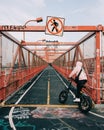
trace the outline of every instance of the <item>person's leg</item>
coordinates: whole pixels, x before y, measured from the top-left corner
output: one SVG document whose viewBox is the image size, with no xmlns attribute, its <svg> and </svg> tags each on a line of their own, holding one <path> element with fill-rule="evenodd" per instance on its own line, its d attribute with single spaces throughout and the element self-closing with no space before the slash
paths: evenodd
<svg viewBox="0 0 104 130">
<path fill-rule="evenodd" d="M 75 100 L 72 101 L 76 102 L 80 102 L 80 92 L 81 90 L 79 82 L 77 85 L 76 97 Z"/>
<path fill-rule="evenodd" d="M 80 96 L 80 92 L 82 88 L 82 87 L 79 82 L 77 85 L 77 92 L 76 97 L 79 98 Z"/>
<path fill-rule="evenodd" d="M 81 92 L 84 85 L 87 81 L 88 80 L 80 80 L 77 85 L 77 95 L 78 99 L 80 96 L 80 92 Z"/>
<path fill-rule="evenodd" d="M 77 89 L 76 98 L 74 101 L 75 102 L 80 102 L 80 93 L 83 87 L 83 85 L 88 81 L 82 80 L 80 80 L 77 85 Z"/>
</svg>

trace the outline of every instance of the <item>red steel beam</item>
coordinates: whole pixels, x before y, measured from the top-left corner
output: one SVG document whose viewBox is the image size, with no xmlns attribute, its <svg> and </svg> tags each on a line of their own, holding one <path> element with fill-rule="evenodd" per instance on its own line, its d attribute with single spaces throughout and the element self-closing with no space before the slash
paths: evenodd
<svg viewBox="0 0 104 130">
<path fill-rule="evenodd" d="M 96 32 L 96 70 L 95 74 L 97 82 L 96 86 L 97 88 L 96 97 L 97 95 L 96 99 L 97 97 L 97 103 L 100 104 L 100 32 Z"/>
<path fill-rule="evenodd" d="M 31 32 L 44 32 L 46 28 L 46 26 L 29 26 L 15 25 L 1 25 L 0 27 L 0 31 L 17 31 L 22 32 L 20 31 L 24 32 L 22 31 Z M 67 32 L 89 32 L 100 31 L 104 30 L 104 27 L 102 25 L 92 26 L 87 25 L 85 26 L 64 26 L 64 30 L 62 31 Z"/>
<path fill-rule="evenodd" d="M 70 46 L 68 45 L 72 46 L 78 44 L 75 42 L 27 42 L 23 41 L 20 43 L 24 46 L 45 46 L 49 45 L 54 46 L 56 45 L 61 46 Z"/>
<path fill-rule="evenodd" d="M 45 50 L 43 49 L 45 48 L 39 48 L 41 49 L 37 48 L 35 49 L 28 49 L 31 51 L 37 51 L 35 52 L 42 51 L 50 51 L 54 52 L 52 51 L 56 52 L 59 51 L 57 52 L 62 51 L 66 51 L 70 49 L 64 49 L 66 48 L 60 49 L 61 48 L 51 49 L 52 48 Z"/>
</svg>

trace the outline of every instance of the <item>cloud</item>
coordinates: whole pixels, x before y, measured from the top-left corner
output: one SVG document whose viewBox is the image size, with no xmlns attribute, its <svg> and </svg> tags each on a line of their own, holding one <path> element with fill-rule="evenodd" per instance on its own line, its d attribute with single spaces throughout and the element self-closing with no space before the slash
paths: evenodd
<svg viewBox="0 0 104 130">
<path fill-rule="evenodd" d="M 89 8 L 86 8 L 86 12 L 87 16 L 88 17 L 90 22 L 92 21 L 92 23 L 97 24 L 103 24 L 104 22 L 104 17 L 103 19 L 104 13 L 104 0 L 96 0 L 94 5 L 93 6 L 91 5 L 90 4 Z"/>
<path fill-rule="evenodd" d="M 46 4 L 45 5 L 45 0 L 21 0 L 23 1 L 17 0 L 11 0 L 8 2 L 6 2 L 5 0 L 1 2 L 0 7 L 0 14 L 2 14 L 0 20 L 0 24 L 16 24 L 21 23 L 21 24 L 25 22 L 25 21 L 29 19 L 33 19 L 35 15 L 37 18 L 37 16 L 41 11 L 42 13 L 41 9 L 42 10 L 45 8 Z"/>
<path fill-rule="evenodd" d="M 98 0 L 98 4 L 96 5 L 97 9 L 98 10 L 95 9 L 96 14 L 98 12 L 101 17 L 103 15 L 104 17 L 104 0 Z"/>
<path fill-rule="evenodd" d="M 45 1 L 46 0 L 30 0 L 27 2 L 31 4 L 29 5 L 33 5 L 37 8 L 42 8 L 46 6 Z"/>
<path fill-rule="evenodd" d="M 35 2 L 38 7 L 45 7 L 46 6 L 45 1 L 46 0 L 37 0 L 39 1 L 36 0 Z"/>
<path fill-rule="evenodd" d="M 59 2 L 63 2 L 65 0 L 56 0 Z"/>
<path fill-rule="evenodd" d="M 71 14 L 72 14 L 76 15 L 84 12 L 85 10 L 85 8 L 79 8 L 72 10 Z"/>
</svg>

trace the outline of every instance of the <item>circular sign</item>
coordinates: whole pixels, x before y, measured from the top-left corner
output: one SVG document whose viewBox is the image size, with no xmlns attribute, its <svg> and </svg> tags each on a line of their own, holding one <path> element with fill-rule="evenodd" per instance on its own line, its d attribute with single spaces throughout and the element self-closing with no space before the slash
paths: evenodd
<svg viewBox="0 0 104 130">
<path fill-rule="evenodd" d="M 62 35 L 63 31 L 63 26 L 64 28 L 63 23 L 64 22 L 63 18 L 51 17 L 49 18 L 48 19 L 48 20 L 46 24 L 46 33 L 54 35 Z"/>
</svg>

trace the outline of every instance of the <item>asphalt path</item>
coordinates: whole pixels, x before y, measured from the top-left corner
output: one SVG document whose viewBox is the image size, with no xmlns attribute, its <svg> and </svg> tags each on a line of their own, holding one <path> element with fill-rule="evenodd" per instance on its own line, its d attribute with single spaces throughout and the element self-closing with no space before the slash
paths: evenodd
<svg viewBox="0 0 104 130">
<path fill-rule="evenodd" d="M 0 130 L 93 130 L 91 129 L 98 130 L 104 130 L 104 120 L 103 116 L 101 117 L 93 113 L 93 114 L 89 112 L 86 115 L 82 113 L 78 110 L 77 104 L 73 103 L 73 96 L 70 92 L 68 99 L 64 105 L 60 104 L 58 100 L 59 93 L 67 86 L 68 82 L 65 78 L 59 75 L 53 68 L 49 66 L 43 71 L 32 79 L 27 83 L 18 91 L 12 95 L 5 101 L 5 105 L 0 107 Z"/>
</svg>

